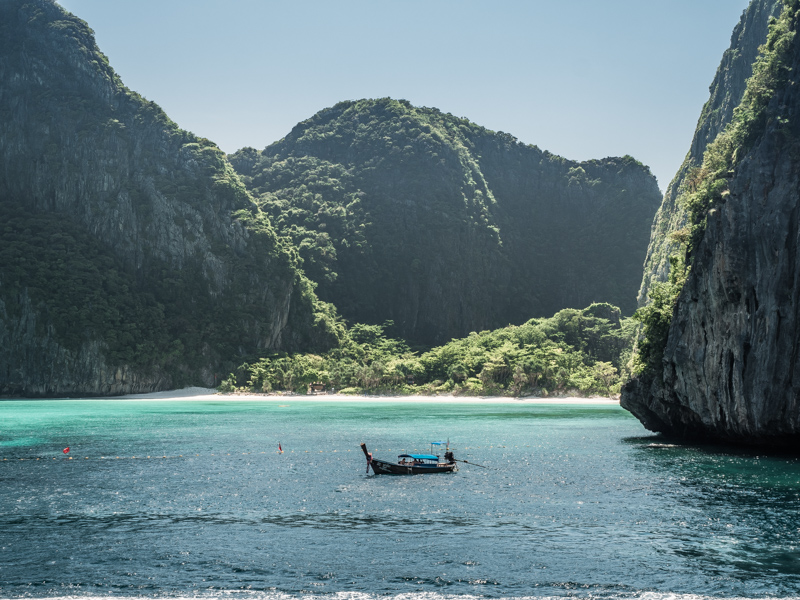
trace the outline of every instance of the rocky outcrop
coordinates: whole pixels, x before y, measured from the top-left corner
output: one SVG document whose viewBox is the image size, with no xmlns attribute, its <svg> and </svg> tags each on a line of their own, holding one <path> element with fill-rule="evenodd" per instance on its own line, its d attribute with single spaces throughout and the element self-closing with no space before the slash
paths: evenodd
<svg viewBox="0 0 800 600">
<path fill-rule="evenodd" d="M 340 103 L 299 124 L 282 140 L 259 152 L 246 148 L 230 158 L 265 212 L 270 213 L 277 228 L 293 237 L 320 297 L 335 304 L 346 319 L 370 323 L 394 322 L 388 332 L 418 344 L 435 345 L 469 333 L 551 315 L 563 308 L 580 308 L 596 302 L 609 302 L 629 314 L 636 308 L 636 296 L 651 223 L 661 195 L 649 169 L 630 157 L 574 162 L 519 142 L 507 133 L 489 131 L 469 121 L 402 100 L 384 99 Z"/>
<path fill-rule="evenodd" d="M 748 80 L 752 73 L 752 66 L 758 54 L 758 48 L 766 39 L 769 20 L 779 14 L 782 4 L 780 0 L 753 0 L 744 12 L 732 35 L 730 47 L 725 52 L 710 88 L 710 96 L 701 113 L 689 151 L 675 177 L 669 185 L 653 222 L 638 299 L 640 307 L 648 302 L 648 293 L 653 282 L 667 280 L 670 268 L 669 257 L 679 252 L 680 243 L 671 237 L 672 233 L 686 226 L 686 212 L 678 202 L 687 174 L 702 163 L 705 150 L 730 121 L 735 107 L 740 103 Z"/>
<path fill-rule="evenodd" d="M 748 146 L 733 150 L 738 159 L 721 202 L 709 211 L 702 239 L 693 251 L 693 264 L 678 299 L 664 351 L 663 373 L 633 381 L 624 388 L 621 403 L 651 430 L 690 437 L 786 447 L 797 450 L 800 439 L 800 318 L 800 121 L 796 118 L 800 111 L 800 36 L 796 36 L 798 3 L 792 0 L 780 21 L 787 29 L 769 71 L 783 78 L 771 97 Z"/>
<path fill-rule="evenodd" d="M 0 394 L 55 395 L 67 393 L 100 394 L 148 391 L 188 383 L 213 384 L 215 374 L 238 356 L 273 349 L 294 349 L 329 342 L 330 334 L 314 314 L 316 299 L 299 272 L 295 251 L 280 241 L 216 145 L 180 129 L 154 103 L 125 88 L 98 48 L 88 26 L 49 0 L 4 0 L 0 5 L 0 207 L 6 227 L 0 227 L 0 300 L 5 308 L 0 315 Z M 37 248 L 26 242 L 44 231 L 37 221 L 46 222 L 47 234 Z M 98 285 L 108 289 L 92 303 L 88 300 Z M 54 256 L 50 240 L 56 240 L 64 255 Z M 87 277 L 74 275 L 84 269 Z"/>
</svg>

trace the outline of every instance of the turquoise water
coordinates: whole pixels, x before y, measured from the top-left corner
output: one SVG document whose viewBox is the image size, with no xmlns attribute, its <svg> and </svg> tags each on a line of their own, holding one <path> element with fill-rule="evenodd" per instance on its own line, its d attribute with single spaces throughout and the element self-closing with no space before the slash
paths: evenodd
<svg viewBox="0 0 800 600">
<path fill-rule="evenodd" d="M 107 400 L 11 401 L 0 403 L 0 598 L 96 597 L 296 599 L 445 598 L 796 598 L 800 590 L 800 460 L 721 447 L 676 445 L 646 432 L 630 414 L 614 405 L 303 402 L 287 399 L 276 401 L 145 401 Z M 367 476 L 359 444 L 364 441 L 377 458 L 392 458 L 404 451 L 429 451 L 428 441 L 449 438 L 457 456 L 490 468 L 463 465 L 457 473 L 408 477 Z"/>
</svg>

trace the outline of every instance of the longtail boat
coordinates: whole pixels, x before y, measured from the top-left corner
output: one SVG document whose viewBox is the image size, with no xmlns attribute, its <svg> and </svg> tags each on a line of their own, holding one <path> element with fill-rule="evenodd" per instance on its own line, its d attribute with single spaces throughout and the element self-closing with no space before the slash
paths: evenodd
<svg viewBox="0 0 800 600">
<path fill-rule="evenodd" d="M 454 472 L 458 470 L 454 455 L 449 449 L 449 443 L 445 448 L 444 461 L 438 455 L 430 454 L 402 454 L 398 456 L 397 462 L 390 462 L 378 459 L 372 457 L 372 453 L 368 452 L 366 444 L 362 443 L 361 447 L 367 459 L 367 474 L 371 466 L 375 475 L 385 474 L 390 475 L 410 475 L 436 473 Z M 445 442 L 432 442 L 432 446 L 445 444 Z"/>
</svg>

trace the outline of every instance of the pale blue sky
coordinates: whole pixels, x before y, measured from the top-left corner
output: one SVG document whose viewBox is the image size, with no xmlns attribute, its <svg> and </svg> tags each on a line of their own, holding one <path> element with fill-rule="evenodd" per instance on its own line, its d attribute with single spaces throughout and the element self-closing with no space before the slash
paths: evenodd
<svg viewBox="0 0 800 600">
<path fill-rule="evenodd" d="M 684 158 L 713 75 L 748 0 L 404 0 L 135 0 L 60 0 L 60 4 L 90 24 L 102 49 L 127 86 L 159 104 L 180 126 L 216 142 L 227 153 L 249 145 L 260 149 L 286 135 L 295 124 L 342 100 L 384 97 L 404 98 L 416 105 L 435 107 L 574 160 L 630 154 L 651 167 L 663 191 Z"/>
</svg>

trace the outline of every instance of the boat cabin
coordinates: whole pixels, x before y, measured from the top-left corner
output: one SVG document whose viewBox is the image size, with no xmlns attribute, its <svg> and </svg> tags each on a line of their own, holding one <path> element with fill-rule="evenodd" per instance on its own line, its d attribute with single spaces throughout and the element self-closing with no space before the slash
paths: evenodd
<svg viewBox="0 0 800 600">
<path fill-rule="evenodd" d="M 398 456 L 398 464 L 402 465 L 427 466 L 437 466 L 439 463 L 439 457 L 431 454 L 403 454 Z"/>
</svg>

